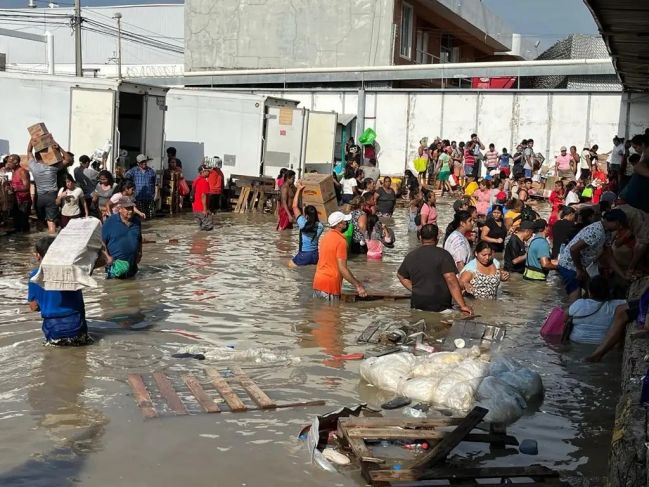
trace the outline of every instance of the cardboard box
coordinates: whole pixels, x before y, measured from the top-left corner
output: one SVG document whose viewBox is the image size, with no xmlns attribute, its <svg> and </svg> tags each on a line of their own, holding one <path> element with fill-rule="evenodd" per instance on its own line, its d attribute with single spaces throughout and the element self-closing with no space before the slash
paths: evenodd
<svg viewBox="0 0 649 487">
<path fill-rule="evenodd" d="M 311 173 L 305 175 L 301 180 L 301 182 L 305 187 L 302 194 L 302 201 L 306 204 L 314 204 L 316 203 L 323 204 L 331 200 L 336 198 L 336 194 L 332 176 L 321 174 Z"/>
<path fill-rule="evenodd" d="M 97 283 L 91 276 L 96 261 L 102 245 L 101 233 L 102 225 L 98 219 L 91 217 L 80 219 L 72 219 L 65 228 L 61 230 L 43 258 L 39 270 L 31 280 L 47 290 L 61 290 L 68 291 L 79 290 L 85 287 L 96 287 Z"/>
<path fill-rule="evenodd" d="M 32 138 L 39 137 L 41 137 L 49 133 L 47 128 L 45 124 L 43 123 L 38 123 L 31 126 L 27 129 L 29 133 Z"/>
<path fill-rule="evenodd" d="M 33 149 L 39 152 L 47 149 L 55 144 L 52 134 L 46 134 L 36 138 L 33 142 Z"/>
<path fill-rule="evenodd" d="M 41 158 L 41 162 L 45 164 L 50 166 L 59 163 L 63 161 L 63 156 L 61 152 L 58 148 L 50 147 L 43 151 L 38 151 Z"/>
<path fill-rule="evenodd" d="M 318 213 L 318 217 L 320 222 L 322 222 L 326 227 L 329 215 L 336 211 L 339 211 L 339 209 L 336 198 L 334 198 L 329 201 L 324 203 L 304 203 L 315 207 Z"/>
</svg>

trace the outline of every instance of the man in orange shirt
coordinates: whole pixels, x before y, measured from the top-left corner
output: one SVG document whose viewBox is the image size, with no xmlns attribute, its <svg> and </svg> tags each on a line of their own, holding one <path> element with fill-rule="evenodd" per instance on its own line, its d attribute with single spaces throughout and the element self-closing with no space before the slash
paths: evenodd
<svg viewBox="0 0 649 487">
<path fill-rule="evenodd" d="M 217 210 L 221 208 L 221 201 L 224 185 L 224 175 L 219 166 L 220 160 L 217 159 L 218 161 L 211 169 L 208 176 L 209 190 L 209 202 L 208 200 L 209 211 L 214 214 Z"/>
<path fill-rule="evenodd" d="M 331 301 L 340 299 L 343 278 L 352 284 L 361 297 L 367 296 L 367 292 L 361 283 L 352 274 L 347 265 L 347 243 L 343 234 L 346 230 L 352 215 L 346 215 L 338 211 L 331 214 L 328 219 L 330 230 L 324 234 L 319 243 L 319 257 L 313 283 L 314 297 Z"/>
</svg>

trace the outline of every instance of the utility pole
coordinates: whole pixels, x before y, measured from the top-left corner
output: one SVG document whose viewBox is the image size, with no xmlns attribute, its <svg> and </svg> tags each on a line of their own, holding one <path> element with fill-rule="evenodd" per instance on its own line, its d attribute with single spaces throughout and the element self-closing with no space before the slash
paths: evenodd
<svg viewBox="0 0 649 487">
<path fill-rule="evenodd" d="M 83 76 L 82 61 L 81 27 L 81 11 L 80 0 L 75 0 L 74 5 L 75 14 L 74 17 L 75 48 L 75 58 L 76 76 L 81 77 Z"/>
<path fill-rule="evenodd" d="M 121 45 L 121 22 L 122 14 L 119 12 L 115 12 L 114 18 L 117 20 L 118 36 L 117 40 L 118 44 L 117 62 L 118 68 L 118 79 L 121 80 L 122 78 L 122 61 L 121 56 L 122 58 Z"/>
</svg>

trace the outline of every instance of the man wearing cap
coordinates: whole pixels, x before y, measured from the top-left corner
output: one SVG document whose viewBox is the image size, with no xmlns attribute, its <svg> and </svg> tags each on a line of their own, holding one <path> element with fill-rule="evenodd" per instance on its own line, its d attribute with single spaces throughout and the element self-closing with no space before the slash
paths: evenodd
<svg viewBox="0 0 649 487">
<path fill-rule="evenodd" d="M 533 222 L 534 228 L 534 235 L 529 244 L 527 250 L 527 255 L 525 265 L 524 277 L 526 280 L 539 281 L 545 281 L 549 271 L 557 268 L 556 261 L 551 261 L 551 249 L 546 237 L 547 222 L 543 219 L 538 219 Z"/>
<path fill-rule="evenodd" d="M 560 155 L 555 157 L 555 174 L 560 178 L 574 179 L 574 175 L 571 168 L 572 157 L 567 153 L 567 149 L 564 145 L 560 149 Z"/>
<path fill-rule="evenodd" d="M 136 158 L 137 166 L 132 168 L 126 172 L 125 177 L 132 179 L 135 185 L 135 201 L 138 209 L 145 214 L 147 219 L 153 217 L 155 210 L 155 202 L 158 198 L 158 187 L 156 183 L 156 173 L 152 168 L 148 167 L 147 162 L 153 160 L 144 154 L 139 154 Z"/>
<path fill-rule="evenodd" d="M 211 210 L 208 207 L 208 198 L 210 191 L 210 186 L 208 181 L 210 173 L 210 168 L 206 165 L 199 166 L 199 173 L 193 182 L 193 191 L 194 197 L 192 205 L 193 212 L 201 230 L 213 230 L 213 224 L 209 214 Z"/>
<path fill-rule="evenodd" d="M 347 266 L 347 243 L 343 234 L 347 229 L 352 216 L 336 211 L 329 216 L 328 221 L 330 228 L 321 238 L 319 244 L 319 257 L 313 282 L 314 297 L 331 301 L 339 299 L 342 291 L 342 280 L 346 280 L 354 286 L 359 296 L 366 297 L 367 293 L 361 282 L 355 278 Z"/>
<path fill-rule="evenodd" d="M 107 278 L 118 278 L 122 279 L 132 277 L 137 273 L 142 254 L 142 244 L 141 223 L 139 217 L 134 214 L 135 204 L 130 198 L 124 197 L 118 202 L 118 213 L 111 215 L 105 222 L 102 228 L 102 239 L 108 254 L 112 259 L 111 265 L 106 267 Z"/>
<path fill-rule="evenodd" d="M 620 276 L 626 277 L 615 261 L 610 255 L 611 251 L 612 233 L 624 226 L 627 222 L 625 213 L 618 208 L 605 213 L 600 221 L 591 224 L 582 229 L 563 249 L 559 256 L 558 271 L 563 280 L 570 304 L 580 297 L 582 287 L 586 287 L 589 277 L 598 274 L 598 262 L 602 260 Z"/>
<path fill-rule="evenodd" d="M 518 228 L 511 237 L 507 243 L 504 253 L 504 268 L 507 272 L 524 274 L 527 255 L 526 242 L 530 240 L 534 232 L 534 222 L 527 220 L 523 220 L 520 224 Z"/>
<path fill-rule="evenodd" d="M 411 292 L 411 307 L 419 310 L 439 312 L 452 308 L 453 299 L 458 305 L 460 310 L 466 314 L 473 315 L 472 307 L 466 305 L 456 273 L 457 269 L 453 258 L 449 252 L 437 246 L 439 229 L 435 224 L 427 224 L 422 227 L 420 232 L 421 246 L 408 254 L 403 261 L 397 273 L 397 277 L 403 286 Z"/>
</svg>

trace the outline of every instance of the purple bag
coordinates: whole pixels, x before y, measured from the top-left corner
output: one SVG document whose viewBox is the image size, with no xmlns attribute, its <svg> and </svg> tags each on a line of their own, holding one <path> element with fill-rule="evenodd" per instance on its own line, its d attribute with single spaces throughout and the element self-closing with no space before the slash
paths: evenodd
<svg viewBox="0 0 649 487">
<path fill-rule="evenodd" d="M 550 311 L 543 324 L 540 331 L 541 336 L 545 338 L 561 338 L 564 332 L 565 325 L 564 308 L 557 306 Z"/>
</svg>

